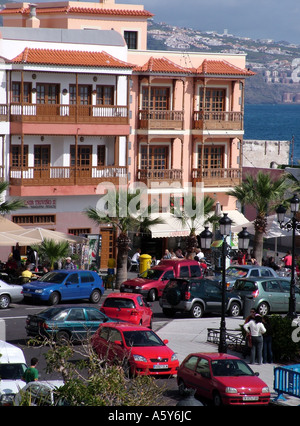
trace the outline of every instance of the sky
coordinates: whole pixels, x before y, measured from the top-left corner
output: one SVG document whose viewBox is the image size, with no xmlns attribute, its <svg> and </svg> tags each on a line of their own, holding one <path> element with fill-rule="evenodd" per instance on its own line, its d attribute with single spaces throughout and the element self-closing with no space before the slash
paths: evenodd
<svg viewBox="0 0 300 426">
<path fill-rule="evenodd" d="M 254 39 L 272 39 L 275 41 L 285 41 L 293 43 L 300 44 L 300 0 L 285 0 L 281 1 L 277 0 L 114 0 L 119 4 L 143 4 L 145 9 L 153 13 L 155 22 L 162 22 L 181 27 L 187 27 L 204 31 L 209 31 L 214 30 L 222 34 L 225 28 L 231 34 L 238 36 L 247 37 Z"/>
</svg>

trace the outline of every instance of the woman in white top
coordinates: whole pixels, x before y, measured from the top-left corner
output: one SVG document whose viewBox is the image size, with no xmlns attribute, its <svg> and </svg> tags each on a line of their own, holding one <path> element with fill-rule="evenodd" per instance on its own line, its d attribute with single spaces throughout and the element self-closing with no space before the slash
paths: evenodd
<svg viewBox="0 0 300 426">
<path fill-rule="evenodd" d="M 263 337 L 262 336 L 266 331 L 266 330 L 262 322 L 262 317 L 259 315 L 255 315 L 254 319 L 251 320 L 245 324 L 244 323 L 244 328 L 246 331 L 248 336 L 249 333 L 251 336 L 252 343 L 250 359 L 250 364 L 254 364 L 257 355 L 258 360 L 258 364 L 262 363 Z"/>
</svg>

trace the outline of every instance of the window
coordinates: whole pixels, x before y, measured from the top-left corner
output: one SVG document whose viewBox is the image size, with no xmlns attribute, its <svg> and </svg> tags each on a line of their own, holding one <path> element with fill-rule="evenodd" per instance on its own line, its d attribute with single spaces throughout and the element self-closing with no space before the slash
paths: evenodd
<svg viewBox="0 0 300 426">
<path fill-rule="evenodd" d="M 190 268 L 191 273 L 191 277 L 200 277 L 201 275 L 200 266 L 196 265 L 191 265 Z"/>
<path fill-rule="evenodd" d="M 196 372 L 200 374 L 208 374 L 210 373 L 209 364 L 208 360 L 201 358 L 200 357 L 196 370 Z"/>
<path fill-rule="evenodd" d="M 19 168 L 23 167 L 28 167 L 28 145 L 24 145 L 23 148 L 23 162 L 21 159 L 21 145 L 12 145 L 11 148 L 11 166 L 14 167 Z"/>
<path fill-rule="evenodd" d="M 129 50 L 130 49 L 137 49 L 138 47 L 138 42 L 137 44 L 138 39 L 138 35 L 137 31 L 124 31 L 124 38 L 127 44 Z"/>
<path fill-rule="evenodd" d="M 78 236 L 91 233 L 91 228 L 69 228 L 68 231 L 68 233 L 73 235 Z"/>
<path fill-rule="evenodd" d="M 189 277 L 189 267 L 187 266 L 182 266 L 181 265 L 180 272 L 179 276 L 182 277 Z"/>
<path fill-rule="evenodd" d="M 74 284 L 79 284 L 79 280 L 78 273 L 73 273 L 75 274 L 71 274 L 67 279 L 67 282 Z"/>
<path fill-rule="evenodd" d="M 198 357 L 194 356 L 192 356 L 185 362 L 184 366 L 190 370 L 194 371 L 197 363 L 198 361 Z"/>
<path fill-rule="evenodd" d="M 103 314 L 99 311 L 95 309 L 90 309 L 86 310 L 88 321 L 102 321 L 106 318 L 104 314 Z"/>
<path fill-rule="evenodd" d="M 72 309 L 67 318 L 67 321 L 84 321 L 85 319 L 85 317 L 83 309 L 79 308 L 75 308 L 73 309 Z"/>
<path fill-rule="evenodd" d="M 92 86 L 90 85 L 79 85 L 78 88 L 78 101 L 77 103 L 76 95 L 76 85 L 70 85 L 69 89 L 70 97 L 70 101 L 69 101 L 71 105 L 75 105 L 78 103 L 80 105 L 91 105 L 91 98 Z"/>
<path fill-rule="evenodd" d="M 12 219 L 13 222 L 21 225 L 24 224 L 36 225 L 43 224 L 55 224 L 56 222 L 56 216 L 54 215 L 24 215 L 20 216 L 13 216 Z"/>
<path fill-rule="evenodd" d="M 206 88 L 205 104 L 204 101 L 204 88 L 200 88 L 200 100 L 199 104 L 200 110 L 207 111 L 216 112 L 220 112 L 225 110 L 225 101 L 226 93 L 225 89 L 220 89 Z"/>
<path fill-rule="evenodd" d="M 151 110 L 168 110 L 170 107 L 170 89 L 167 87 L 151 87 L 150 90 L 150 106 L 149 103 L 149 90 L 148 86 L 143 86 L 142 91 L 142 109 L 146 110 L 150 109 Z"/>
<path fill-rule="evenodd" d="M 89 272 L 81 272 L 81 282 L 84 283 L 94 282 L 94 278 L 92 274 Z"/>
<path fill-rule="evenodd" d="M 97 150 L 97 166 L 100 167 L 104 166 L 105 164 L 105 145 L 98 145 Z"/>
<path fill-rule="evenodd" d="M 22 102 L 21 95 L 21 83 L 19 82 L 13 82 L 12 85 L 12 102 L 14 103 L 18 103 Z M 31 90 L 32 86 L 31 83 L 24 82 L 23 85 L 23 102 L 26 103 L 31 103 Z"/>
<path fill-rule="evenodd" d="M 96 104 L 99 105 L 114 105 L 114 87 L 112 86 L 97 86 L 96 91 Z"/>
<path fill-rule="evenodd" d="M 202 148 L 200 145 L 198 148 L 198 168 L 223 168 L 224 148 L 223 146 L 210 146 L 204 147 L 203 152 L 203 159 L 202 156 Z"/>
<path fill-rule="evenodd" d="M 151 169 L 165 169 L 167 168 L 168 158 L 168 147 L 164 146 L 157 146 L 149 147 L 149 159 L 147 159 L 147 157 L 148 151 L 147 146 L 142 146 L 141 149 L 141 169 L 145 169 L 148 167 Z"/>
<path fill-rule="evenodd" d="M 37 93 L 36 100 L 37 104 L 58 104 L 60 86 L 56 84 L 42 84 L 38 83 L 36 87 Z"/>
</svg>

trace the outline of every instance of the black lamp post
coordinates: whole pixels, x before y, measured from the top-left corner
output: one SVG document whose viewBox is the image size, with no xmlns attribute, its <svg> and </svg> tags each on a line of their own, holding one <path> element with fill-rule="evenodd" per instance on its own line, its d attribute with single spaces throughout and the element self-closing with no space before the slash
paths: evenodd
<svg viewBox="0 0 300 426">
<path fill-rule="evenodd" d="M 227 353 L 226 336 L 226 325 L 225 321 L 226 305 L 226 293 L 227 289 L 226 284 L 226 258 L 229 254 L 230 247 L 226 241 L 226 237 L 230 235 L 231 231 L 231 224 L 232 222 L 227 213 L 224 213 L 223 217 L 219 221 L 220 228 L 220 232 L 223 236 L 222 251 L 221 257 L 222 265 L 222 308 L 221 312 L 220 333 L 220 337 L 219 341 L 218 352 L 223 353 Z M 208 227 L 205 227 L 204 231 L 200 232 L 201 248 L 209 249 L 211 245 L 213 233 L 208 230 Z M 248 228 L 244 228 L 238 235 L 239 239 L 239 248 L 242 249 L 247 250 L 249 245 L 250 238 L 250 234 L 245 230 Z"/>
<path fill-rule="evenodd" d="M 291 211 L 293 215 L 291 219 L 284 223 L 286 208 L 281 204 L 276 210 L 278 221 L 280 225 L 281 229 L 285 229 L 289 231 L 292 230 L 292 253 L 291 278 L 290 291 L 289 306 L 289 310 L 287 316 L 292 319 L 297 317 L 296 307 L 295 284 L 296 286 L 295 279 L 295 232 L 300 230 L 300 224 L 298 220 L 297 222 L 296 215 L 297 211 L 298 213 L 300 201 L 295 193 L 290 201 L 290 205 Z"/>
</svg>

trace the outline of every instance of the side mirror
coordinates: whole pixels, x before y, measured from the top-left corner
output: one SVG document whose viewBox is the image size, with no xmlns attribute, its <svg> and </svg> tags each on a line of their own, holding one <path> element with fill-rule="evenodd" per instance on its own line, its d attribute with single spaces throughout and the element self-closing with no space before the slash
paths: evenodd
<svg viewBox="0 0 300 426">
<path fill-rule="evenodd" d="M 122 342 L 118 340 L 116 340 L 115 339 L 114 344 L 121 346 L 122 346 Z"/>
<path fill-rule="evenodd" d="M 163 342 L 164 344 L 168 344 L 169 340 L 168 339 L 164 339 Z"/>
</svg>

